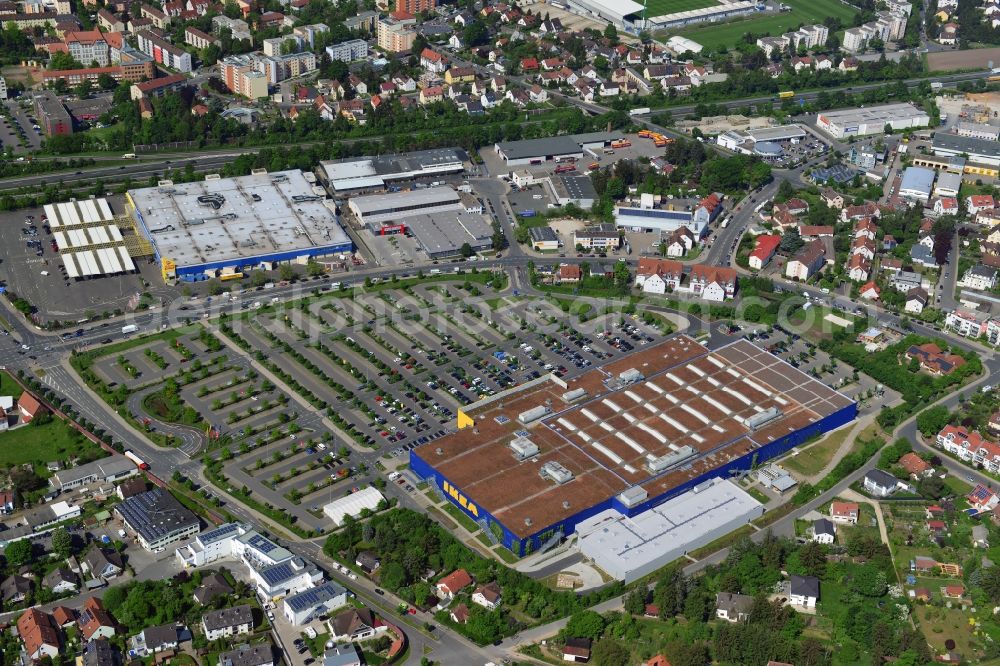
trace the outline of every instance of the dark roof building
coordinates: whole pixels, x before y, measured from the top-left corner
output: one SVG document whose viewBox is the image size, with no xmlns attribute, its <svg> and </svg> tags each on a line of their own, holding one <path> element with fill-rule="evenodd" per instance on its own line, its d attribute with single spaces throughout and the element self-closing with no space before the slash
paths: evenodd
<svg viewBox="0 0 1000 666">
<path fill-rule="evenodd" d="M 200 530 L 200 522 L 197 516 L 185 507 L 166 490 L 158 488 L 127 498 L 114 509 L 121 517 L 127 529 L 135 533 L 141 545 L 150 552 L 161 552 L 170 544 L 197 534 Z"/>
<path fill-rule="evenodd" d="M 219 659 L 218 666 L 273 666 L 274 662 L 273 646 L 269 643 L 250 646 L 243 646 L 239 648 L 219 655 Z"/>
<path fill-rule="evenodd" d="M 220 596 L 225 596 L 232 593 L 233 589 L 225 578 L 219 573 L 213 572 L 203 576 L 201 585 L 195 590 L 193 594 L 195 601 L 202 605 L 206 605 L 210 603 Z"/>
</svg>

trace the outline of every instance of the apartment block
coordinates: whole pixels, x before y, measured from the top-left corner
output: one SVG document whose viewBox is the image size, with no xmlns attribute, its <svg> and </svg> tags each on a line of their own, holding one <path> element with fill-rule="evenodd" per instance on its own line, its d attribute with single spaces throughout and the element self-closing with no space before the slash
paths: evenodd
<svg viewBox="0 0 1000 666">
<path fill-rule="evenodd" d="M 405 12 L 395 12 L 379 20 L 377 27 L 377 43 L 381 49 L 391 52 L 411 51 L 416 34 L 416 20 L 413 15 Z"/>
<path fill-rule="evenodd" d="M 99 67 L 107 67 L 110 62 L 109 44 L 99 29 L 90 31 L 77 31 L 65 33 L 64 40 L 70 55 L 76 60 L 86 67 L 94 63 Z"/>
<path fill-rule="evenodd" d="M 256 59 L 246 55 L 234 55 L 226 58 L 220 62 L 220 74 L 228 89 L 234 93 L 253 100 L 268 96 L 268 83 L 265 74 L 257 69 Z"/>
<path fill-rule="evenodd" d="M 188 73 L 192 71 L 192 62 L 191 55 L 182 49 L 171 44 L 161 37 L 148 30 L 139 32 L 137 36 L 138 44 L 141 51 L 152 57 L 155 62 L 183 73 Z"/>
<path fill-rule="evenodd" d="M 199 49 L 204 49 L 213 44 L 221 44 L 218 39 L 194 27 L 187 27 L 185 31 L 185 43 L 193 46 Z"/>
</svg>

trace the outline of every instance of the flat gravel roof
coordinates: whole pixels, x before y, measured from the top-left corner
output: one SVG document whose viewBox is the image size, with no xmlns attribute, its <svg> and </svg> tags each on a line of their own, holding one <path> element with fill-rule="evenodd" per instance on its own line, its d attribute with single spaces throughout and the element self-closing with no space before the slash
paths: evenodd
<svg viewBox="0 0 1000 666">
<path fill-rule="evenodd" d="M 347 245 L 352 243 L 331 209 L 324 204 L 325 196 L 316 195 L 300 170 L 286 171 L 130 190 L 128 194 L 142 220 L 145 232 L 161 258 L 173 259 L 179 267 L 235 260 L 248 260 L 272 255 Z"/>
</svg>

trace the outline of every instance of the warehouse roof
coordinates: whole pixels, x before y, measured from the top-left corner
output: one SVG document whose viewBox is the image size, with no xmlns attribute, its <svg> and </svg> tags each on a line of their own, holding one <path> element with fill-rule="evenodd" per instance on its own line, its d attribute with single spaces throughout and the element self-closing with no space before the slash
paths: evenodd
<svg viewBox="0 0 1000 666">
<path fill-rule="evenodd" d="M 873 106 L 866 108 L 852 108 L 830 111 L 823 111 L 820 115 L 831 123 L 845 126 L 850 125 L 881 123 L 904 120 L 926 116 L 926 112 L 910 103 L 898 103 Z"/>
<path fill-rule="evenodd" d="M 654 498 L 852 405 L 853 401 L 746 340 L 738 340 L 712 351 L 684 335 L 616 360 L 570 380 L 542 378 L 472 404 L 462 411 L 475 421 L 475 431 L 465 429 L 414 449 L 410 454 L 433 468 L 475 505 L 483 507 L 522 539 L 632 488 L 637 488 Z M 568 401 L 563 397 L 584 389 L 587 399 Z M 519 459 L 513 445 L 518 440 L 517 450 L 532 452 Z"/>
<path fill-rule="evenodd" d="M 503 141 L 496 144 L 497 150 L 503 154 L 508 160 L 515 160 L 549 156 L 582 153 L 581 145 L 571 136 L 557 136 L 553 137 L 513 141 Z"/>
<path fill-rule="evenodd" d="M 435 149 L 372 157 L 351 158 L 333 161 L 324 161 L 320 163 L 327 180 L 335 190 L 343 190 L 384 185 L 386 180 L 398 180 L 436 173 L 447 173 L 462 170 L 468 157 L 464 150 L 457 148 L 439 148 Z"/>
<path fill-rule="evenodd" d="M 921 167 L 907 167 L 904 171 L 899 191 L 910 191 L 924 193 L 929 196 L 933 185 L 936 174 L 935 170 Z"/>
<path fill-rule="evenodd" d="M 661 554 L 683 546 L 713 532 L 718 527 L 761 506 L 753 497 L 727 480 L 715 479 L 636 516 L 628 517 L 613 509 L 606 510 L 577 525 L 581 549 L 599 562 L 602 555 L 615 560 L 620 568 L 636 570 L 644 563 L 654 560 Z"/>
<path fill-rule="evenodd" d="M 960 136 L 955 134 L 936 132 L 933 141 L 932 145 L 935 152 L 943 152 L 947 154 L 967 154 L 974 161 L 976 156 L 995 158 L 1000 158 L 1000 142 L 980 138 Z"/>
<path fill-rule="evenodd" d="M 324 196 L 315 193 L 301 171 L 291 170 L 273 173 L 260 173 L 232 178 L 221 178 L 174 185 L 168 181 L 157 187 L 129 190 L 128 195 L 148 237 L 156 248 L 160 257 L 174 260 L 179 267 L 234 260 L 247 260 L 279 253 L 292 253 L 317 248 L 350 245 L 351 241 L 339 223 L 334 212 L 324 204 Z"/>
<path fill-rule="evenodd" d="M 53 477 L 54 485 L 61 487 L 65 485 L 71 485 L 83 478 L 95 476 L 100 480 L 110 479 L 136 469 L 135 463 L 125 457 L 116 455 L 97 460 L 75 467 L 56 472 Z"/>
<path fill-rule="evenodd" d="M 389 209 L 436 206 L 440 205 L 457 204 L 460 200 L 459 194 L 449 186 L 439 186 L 430 188 L 409 190 L 399 192 L 355 197 L 350 199 L 350 206 L 363 216 Z"/>
<path fill-rule="evenodd" d="M 443 213 L 412 215 L 401 219 L 408 227 L 425 251 L 431 256 L 457 254 L 466 242 L 474 249 L 479 250 L 492 245 L 493 227 L 483 215 L 461 211 Z"/>
</svg>

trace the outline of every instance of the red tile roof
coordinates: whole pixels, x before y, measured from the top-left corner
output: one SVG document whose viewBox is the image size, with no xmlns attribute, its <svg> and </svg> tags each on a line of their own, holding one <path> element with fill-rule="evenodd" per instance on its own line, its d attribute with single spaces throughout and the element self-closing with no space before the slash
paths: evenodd
<svg viewBox="0 0 1000 666">
<path fill-rule="evenodd" d="M 438 585 L 443 587 L 449 592 L 454 593 L 459 591 L 472 584 L 472 578 L 465 569 L 458 569 L 439 581 Z"/>
</svg>

